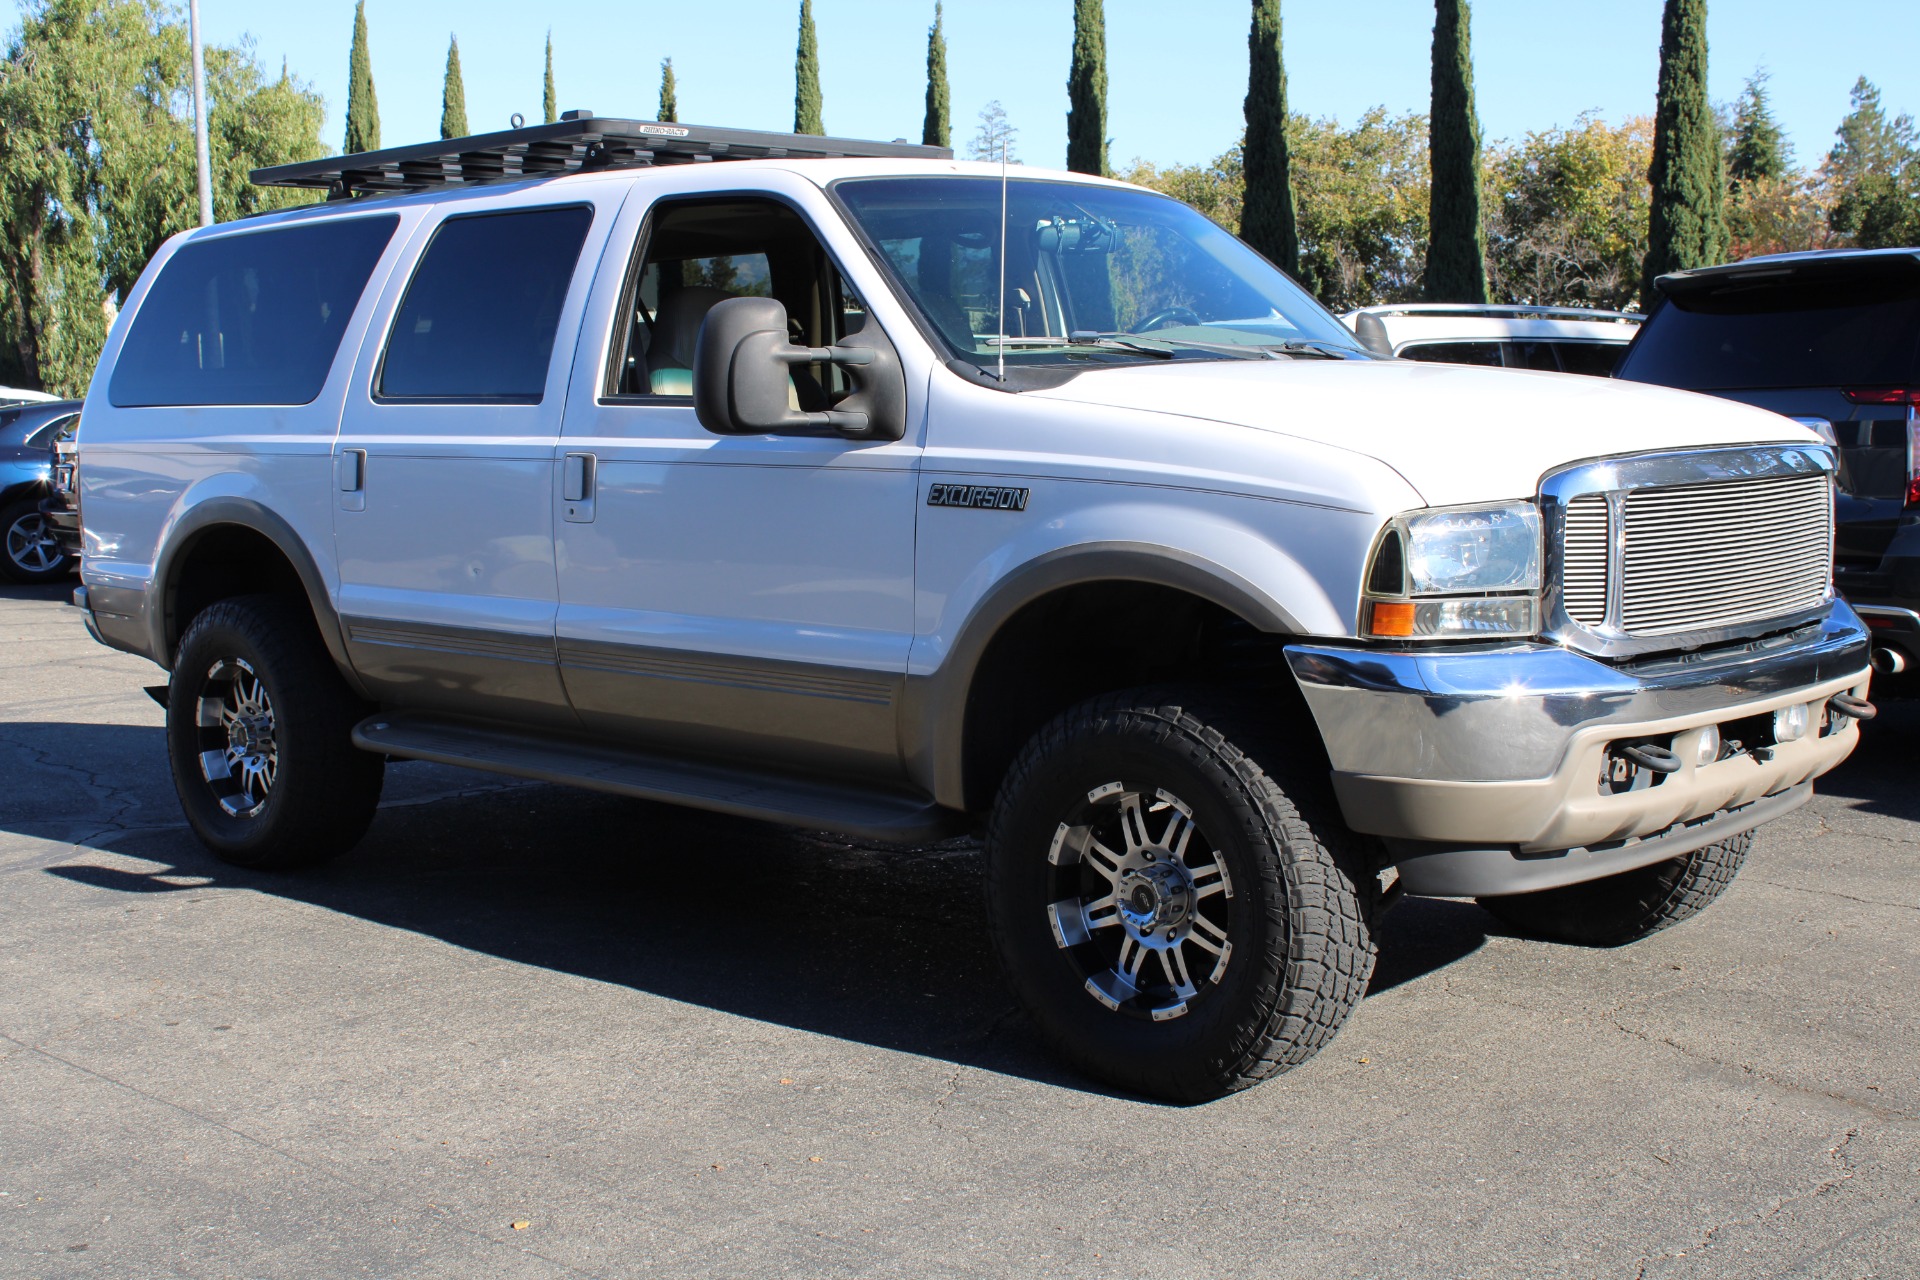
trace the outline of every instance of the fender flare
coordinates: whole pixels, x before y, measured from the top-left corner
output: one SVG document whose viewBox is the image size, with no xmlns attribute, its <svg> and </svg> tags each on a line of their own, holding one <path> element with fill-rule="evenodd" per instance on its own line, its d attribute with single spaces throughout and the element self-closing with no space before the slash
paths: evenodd
<svg viewBox="0 0 1920 1280">
<path fill-rule="evenodd" d="M 175 573 L 181 560 L 205 534 L 218 527 L 239 527 L 268 539 L 292 565 L 302 585 L 322 639 L 331 657 L 356 691 L 364 694 L 347 656 L 342 625 L 317 562 L 302 538 L 284 518 L 254 499 L 232 496 L 216 496 L 192 506 L 172 526 L 156 563 L 148 618 L 150 652 L 170 671 L 176 653 L 169 637 L 173 627 Z"/>
<path fill-rule="evenodd" d="M 1285 606 L 1243 576 L 1207 558 L 1168 546 L 1134 542 L 1113 541 L 1062 547 L 1038 556 L 1001 577 L 978 601 L 959 628 L 938 669 L 926 675 L 908 675 L 903 695 L 901 722 L 902 751 L 909 776 L 944 806 L 965 809 L 964 751 L 968 702 L 979 663 L 1004 626 L 1026 606 L 1060 589 L 1096 581 L 1144 583 L 1176 589 L 1222 607 L 1263 632 L 1299 636 L 1303 629 Z"/>
</svg>

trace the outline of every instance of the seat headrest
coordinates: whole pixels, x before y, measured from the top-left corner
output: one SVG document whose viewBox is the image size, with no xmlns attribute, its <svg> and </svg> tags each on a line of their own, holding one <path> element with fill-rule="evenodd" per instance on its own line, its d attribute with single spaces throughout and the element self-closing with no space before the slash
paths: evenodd
<svg viewBox="0 0 1920 1280">
<path fill-rule="evenodd" d="M 649 364 L 657 369 L 663 365 L 691 369 L 693 362 L 699 331 L 708 312 L 719 302 L 735 296 L 727 291 L 704 285 L 688 285 L 673 291 L 661 302 L 649 351 Z"/>
</svg>

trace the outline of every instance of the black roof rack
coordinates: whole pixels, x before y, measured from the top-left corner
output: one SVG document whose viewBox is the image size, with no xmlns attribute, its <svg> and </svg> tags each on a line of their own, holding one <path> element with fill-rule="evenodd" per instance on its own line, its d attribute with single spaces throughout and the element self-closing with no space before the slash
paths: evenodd
<svg viewBox="0 0 1920 1280">
<path fill-rule="evenodd" d="M 562 174 L 576 171 L 743 159 L 864 157 L 951 160 L 951 149 L 898 142 L 891 143 L 599 117 L 588 111 L 568 111 L 558 122 L 253 170 L 250 179 L 256 185 L 327 190 L 330 199 L 431 190 L 457 185 Z"/>
</svg>

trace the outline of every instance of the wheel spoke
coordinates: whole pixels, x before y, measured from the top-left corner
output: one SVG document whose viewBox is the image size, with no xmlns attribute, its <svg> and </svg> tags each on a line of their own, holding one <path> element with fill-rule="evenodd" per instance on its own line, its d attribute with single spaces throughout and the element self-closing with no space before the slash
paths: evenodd
<svg viewBox="0 0 1920 1280">
<path fill-rule="evenodd" d="M 1135 793 L 1126 793 L 1120 800 L 1120 819 L 1129 857 L 1138 857 L 1152 845 L 1146 827 L 1145 815 L 1139 795 Z"/>
<path fill-rule="evenodd" d="M 1225 931 L 1205 916 L 1196 914 L 1192 918 L 1192 927 L 1187 940 L 1216 955 L 1221 955 L 1228 939 Z"/>
<path fill-rule="evenodd" d="M 1160 953 L 1162 967 L 1167 976 L 1169 984 L 1182 1000 L 1190 998 L 1195 994 L 1196 989 L 1190 977 L 1182 945 L 1177 945 Z"/>
<path fill-rule="evenodd" d="M 1215 861 L 1192 872 L 1196 900 L 1224 893 L 1231 899 L 1232 894 L 1230 881 L 1227 875 L 1224 862 L 1216 854 Z"/>
<path fill-rule="evenodd" d="M 1089 834 L 1082 850 L 1082 861 L 1111 883 L 1117 882 L 1120 876 L 1123 859 L 1121 855 L 1103 845 L 1097 838 Z"/>
</svg>

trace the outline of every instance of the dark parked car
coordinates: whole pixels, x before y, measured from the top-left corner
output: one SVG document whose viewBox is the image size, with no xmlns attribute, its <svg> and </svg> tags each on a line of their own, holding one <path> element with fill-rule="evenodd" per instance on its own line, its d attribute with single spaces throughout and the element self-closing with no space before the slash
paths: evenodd
<svg viewBox="0 0 1920 1280">
<path fill-rule="evenodd" d="M 1614 376 L 1703 392 L 1760 406 L 1806 422 L 1839 447 L 1835 583 L 1876 632 L 1875 668 L 1885 674 L 1920 671 L 1920 370 L 1920 248 L 1777 255 L 1663 276 L 1657 282 L 1660 298 Z"/>
<path fill-rule="evenodd" d="M 19 583 L 48 582 L 72 572 L 78 562 L 56 539 L 40 505 L 50 494 L 56 439 L 76 422 L 81 408 L 80 401 L 0 402 L 0 577 Z"/>
</svg>

